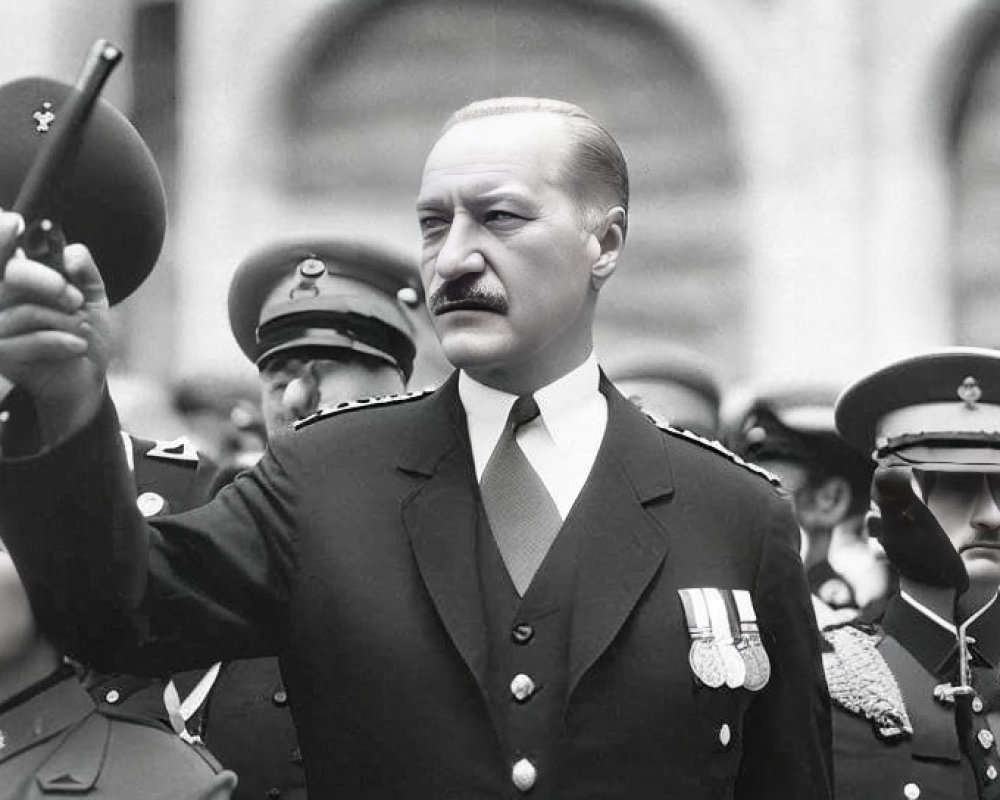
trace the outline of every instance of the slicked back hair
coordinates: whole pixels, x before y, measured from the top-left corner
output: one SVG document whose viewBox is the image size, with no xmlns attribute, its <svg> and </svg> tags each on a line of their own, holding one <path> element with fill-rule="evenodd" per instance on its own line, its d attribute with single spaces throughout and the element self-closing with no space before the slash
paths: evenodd
<svg viewBox="0 0 1000 800">
<path fill-rule="evenodd" d="M 621 225 L 623 238 L 627 230 L 629 193 L 629 183 L 626 160 L 616 141 L 600 122 L 579 106 L 563 101 L 545 98 L 519 97 L 499 97 L 474 102 L 462 107 L 451 115 L 442 128 L 440 136 L 459 124 L 472 120 L 518 114 L 551 114 L 566 121 L 573 148 L 566 159 L 564 167 L 588 228 L 594 228 L 607 211 L 616 206 L 621 206 L 625 212 Z"/>
</svg>

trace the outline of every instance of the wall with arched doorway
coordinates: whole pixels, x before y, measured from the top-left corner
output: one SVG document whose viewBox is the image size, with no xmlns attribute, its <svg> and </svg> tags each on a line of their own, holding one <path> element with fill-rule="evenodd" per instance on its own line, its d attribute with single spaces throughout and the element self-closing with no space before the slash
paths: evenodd
<svg viewBox="0 0 1000 800">
<path fill-rule="evenodd" d="M 608 125 L 629 156 L 633 188 L 632 231 L 621 269 L 603 297 L 597 338 L 599 351 L 609 363 L 637 352 L 652 355 L 660 342 L 679 341 L 696 347 L 728 372 L 746 363 L 747 256 L 744 232 L 744 173 L 739 159 L 738 128 L 688 35 L 672 28 L 662 4 L 572 0 L 541 4 L 516 0 L 504 3 L 431 0 L 367 1 L 303 4 L 285 16 L 278 31 L 226 15 L 200 17 L 190 34 L 201 39 L 218 32 L 211 25 L 240 26 L 241 47 L 258 55 L 253 64 L 206 62 L 205 69 L 226 68 L 226 76 L 199 82 L 190 91 L 213 94 L 188 113 L 195 130 L 187 138 L 189 183 L 200 188 L 185 211 L 187 260 L 233 260 L 259 241 L 306 231 L 352 232 L 381 239 L 416 255 L 419 245 L 413 208 L 422 162 L 448 112 L 473 99 L 499 94 L 551 95 L 580 103 Z M 224 283 L 221 267 L 210 277 L 201 270 L 186 272 L 192 318 L 204 319 Z M 191 334 L 181 353 L 195 360 L 210 358 L 194 327 L 180 326 Z M 423 341 L 431 362 L 422 374 L 437 376 L 446 370 L 431 340 Z M 219 177 L 203 195 L 206 169 Z M 219 241 L 219 225 L 232 232 Z"/>
</svg>

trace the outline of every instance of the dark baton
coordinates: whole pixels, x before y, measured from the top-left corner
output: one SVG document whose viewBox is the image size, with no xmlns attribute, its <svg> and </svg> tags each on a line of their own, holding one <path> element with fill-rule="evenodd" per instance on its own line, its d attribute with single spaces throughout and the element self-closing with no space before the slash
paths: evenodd
<svg viewBox="0 0 1000 800">
<path fill-rule="evenodd" d="M 24 247 L 27 256 L 61 271 L 63 239 L 61 227 L 53 217 L 61 179 L 71 170 L 78 151 L 86 123 L 103 87 L 115 66 L 121 61 L 124 53 L 115 45 L 103 39 L 94 43 L 74 87 L 31 165 L 20 188 L 12 209 L 24 218 L 26 227 L 19 238 L 0 246 L 0 278 L 17 246 Z"/>
</svg>

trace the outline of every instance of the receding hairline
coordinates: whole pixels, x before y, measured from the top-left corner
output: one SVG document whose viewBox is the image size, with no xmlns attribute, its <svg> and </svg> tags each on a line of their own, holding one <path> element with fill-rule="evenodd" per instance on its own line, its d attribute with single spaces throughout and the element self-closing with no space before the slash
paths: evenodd
<svg viewBox="0 0 1000 800">
<path fill-rule="evenodd" d="M 472 102 L 455 111 L 445 122 L 440 132 L 441 136 L 448 130 L 460 123 L 472 120 L 521 114 L 548 114 L 562 118 L 575 118 L 595 125 L 603 129 L 599 121 L 579 106 L 568 102 L 546 98 L 522 97 L 500 97 Z"/>
<path fill-rule="evenodd" d="M 616 140 L 600 121 L 576 104 L 549 98 L 525 97 L 500 97 L 472 102 L 454 112 L 445 122 L 438 135 L 438 141 L 452 129 L 463 123 L 522 115 L 545 116 L 562 122 L 569 147 L 559 167 L 559 177 L 575 186 L 577 198 L 582 210 L 603 213 L 618 205 L 626 212 L 621 226 L 624 234 L 627 224 L 629 197 L 629 182 L 625 158 Z M 613 182 L 606 174 L 599 180 L 594 178 L 592 173 L 585 176 L 586 169 L 578 171 L 595 149 L 599 150 L 614 176 Z M 598 197 L 609 205 L 599 209 Z M 600 141 L 603 146 L 595 148 L 594 141 Z"/>
</svg>

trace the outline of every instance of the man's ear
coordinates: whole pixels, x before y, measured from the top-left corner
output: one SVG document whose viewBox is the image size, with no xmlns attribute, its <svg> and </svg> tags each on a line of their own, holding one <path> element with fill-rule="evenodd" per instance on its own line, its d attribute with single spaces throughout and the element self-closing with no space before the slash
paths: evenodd
<svg viewBox="0 0 1000 800">
<path fill-rule="evenodd" d="M 608 278 L 612 275 L 616 268 L 618 259 L 624 246 L 624 227 L 626 215 L 625 209 L 619 205 L 608 210 L 599 224 L 596 228 L 594 235 L 597 239 L 600 247 L 600 254 L 591 267 L 591 281 L 594 289 L 600 289 Z"/>
</svg>

